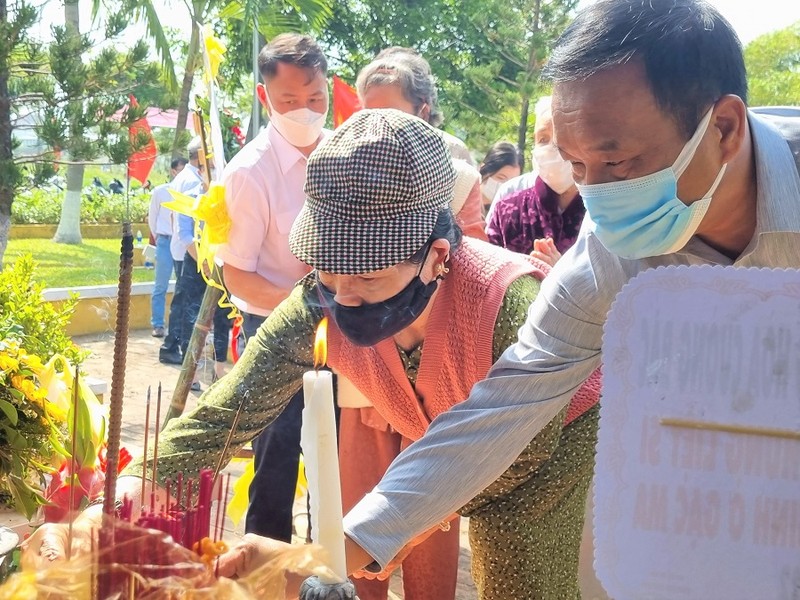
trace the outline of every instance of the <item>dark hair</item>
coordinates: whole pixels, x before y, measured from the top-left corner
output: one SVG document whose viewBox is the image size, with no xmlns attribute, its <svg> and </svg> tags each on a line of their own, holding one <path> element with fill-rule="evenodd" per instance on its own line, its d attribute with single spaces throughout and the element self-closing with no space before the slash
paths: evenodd
<svg viewBox="0 0 800 600">
<path fill-rule="evenodd" d="M 188 165 L 188 160 L 186 158 L 182 157 L 178 157 L 178 158 L 173 159 L 170 164 L 172 170 L 185 166 L 187 163 Z"/>
<path fill-rule="evenodd" d="M 486 154 L 479 168 L 480 173 L 482 180 L 493 175 L 505 166 L 518 166 L 522 169 L 522 162 L 520 154 L 516 146 L 510 142 L 501 141 L 495 143 Z"/>
<path fill-rule="evenodd" d="M 450 252 L 453 253 L 461 243 L 463 235 L 461 229 L 457 223 L 451 210 L 448 206 L 440 212 L 429 238 L 422 247 L 411 256 L 407 261 L 416 264 L 421 264 L 425 257 L 431 244 L 438 239 L 446 239 L 450 244 Z"/>
<path fill-rule="evenodd" d="M 673 116 L 686 135 L 692 135 L 707 108 L 724 94 L 735 94 L 747 103 L 747 82 L 741 43 L 728 21 L 712 6 L 704 0 L 601 0 L 582 9 L 558 40 L 543 73 L 543 77 L 555 83 L 585 79 L 597 73 L 636 60 L 643 61 L 649 86 L 660 108 Z"/>
<path fill-rule="evenodd" d="M 425 103 L 429 106 L 427 122 L 437 128 L 444 120 L 438 105 L 438 93 L 436 87 L 436 82 L 429 64 L 418 52 L 411 48 L 393 46 L 383 50 L 366 66 L 361 70 L 357 78 L 356 85 L 359 95 L 363 96 L 371 86 L 398 85 L 405 99 L 412 104 L 417 114 Z"/>
<path fill-rule="evenodd" d="M 322 49 L 311 36 L 294 33 L 284 33 L 277 36 L 260 50 L 258 58 L 258 69 L 264 79 L 268 80 L 276 75 L 279 63 L 289 64 L 312 71 L 313 73 L 320 72 L 327 76 L 327 61 Z"/>
</svg>

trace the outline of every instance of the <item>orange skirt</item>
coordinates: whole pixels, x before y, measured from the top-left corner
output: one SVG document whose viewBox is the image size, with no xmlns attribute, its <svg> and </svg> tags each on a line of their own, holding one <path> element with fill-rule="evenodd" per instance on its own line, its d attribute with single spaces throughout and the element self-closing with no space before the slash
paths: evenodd
<svg viewBox="0 0 800 600">
<path fill-rule="evenodd" d="M 339 455 L 341 475 L 343 508 L 345 513 L 357 504 L 379 482 L 391 463 L 403 449 L 412 442 L 394 431 L 374 408 L 341 408 L 339 437 L 340 443 Z M 402 563 L 402 577 L 405 600 L 454 600 L 458 570 L 459 549 L 459 519 L 453 520 L 449 531 L 438 531 L 414 549 Z M 387 600 L 389 581 L 354 579 L 359 600 Z"/>
</svg>

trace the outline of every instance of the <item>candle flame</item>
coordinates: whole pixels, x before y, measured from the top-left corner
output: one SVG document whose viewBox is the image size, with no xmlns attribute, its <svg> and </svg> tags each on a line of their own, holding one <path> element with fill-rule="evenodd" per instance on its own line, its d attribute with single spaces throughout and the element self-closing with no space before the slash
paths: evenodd
<svg viewBox="0 0 800 600">
<path fill-rule="evenodd" d="M 315 369 L 325 366 L 327 362 L 327 333 L 328 317 L 324 317 L 319 324 L 317 328 L 314 344 L 314 365 Z"/>
</svg>

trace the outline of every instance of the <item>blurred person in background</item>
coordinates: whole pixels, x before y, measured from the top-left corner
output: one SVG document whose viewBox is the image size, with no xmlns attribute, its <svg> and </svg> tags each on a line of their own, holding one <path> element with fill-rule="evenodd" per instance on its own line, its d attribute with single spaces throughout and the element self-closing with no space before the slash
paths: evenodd
<svg viewBox="0 0 800 600">
<path fill-rule="evenodd" d="M 166 294 L 170 277 L 174 269 L 174 263 L 170 248 L 172 236 L 172 211 L 162 206 L 173 199 L 169 192 L 170 184 L 166 182 L 153 189 L 148 214 L 148 223 L 151 234 L 155 239 L 156 255 L 155 278 L 151 301 L 151 323 L 153 337 L 160 338 L 165 337 L 165 322 Z M 182 171 L 188 160 L 182 157 L 172 160 L 170 167 L 170 182 Z"/>
<path fill-rule="evenodd" d="M 516 146 L 509 142 L 501 141 L 495 143 L 486 154 L 479 167 L 481 179 L 481 190 L 483 207 L 482 211 L 485 218 L 498 190 L 502 184 L 521 175 L 521 156 Z"/>
<path fill-rule="evenodd" d="M 435 78 L 428 62 L 412 48 L 390 47 L 383 50 L 366 66 L 359 73 L 356 84 L 360 102 L 363 108 L 393 108 L 419 117 L 434 127 L 439 127 L 444 120 L 438 105 L 438 95 Z M 468 236 L 486 240 L 485 227 L 482 215 L 479 176 L 470 152 L 463 141 L 443 130 L 439 130 L 450 152 L 457 170 L 457 178 L 451 208 L 463 233 Z"/>
<path fill-rule="evenodd" d="M 536 116 L 533 154 L 537 170 L 533 186 L 496 200 L 486 230 L 490 242 L 516 252 L 530 254 L 552 265 L 575 243 L 585 214 L 585 208 L 573 179 L 571 164 L 560 156 L 554 140 L 550 96 L 545 96 L 538 101 L 535 108 Z"/>
<path fill-rule="evenodd" d="M 168 331 L 163 343 L 159 350 L 159 362 L 166 364 L 181 365 L 183 361 L 182 318 L 186 304 L 186 284 L 182 283 L 183 275 L 183 262 L 187 254 L 188 246 L 193 242 L 193 230 L 191 222 L 186 235 L 182 238 L 179 230 L 180 216 L 172 212 L 172 236 L 170 242 L 170 251 L 173 259 L 176 276 L 176 283 L 170 306 Z M 194 137 L 187 146 L 188 162 L 183 169 L 170 183 L 170 188 L 189 196 L 198 197 L 203 191 L 203 180 L 200 169 L 200 159 L 201 141 L 199 137 Z M 192 218 L 186 217 L 190 222 Z"/>
</svg>

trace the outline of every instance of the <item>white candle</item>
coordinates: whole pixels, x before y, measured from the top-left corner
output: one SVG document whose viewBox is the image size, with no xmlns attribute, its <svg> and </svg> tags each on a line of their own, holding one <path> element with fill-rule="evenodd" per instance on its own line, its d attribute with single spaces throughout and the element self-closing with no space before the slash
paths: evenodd
<svg viewBox="0 0 800 600">
<path fill-rule="evenodd" d="M 346 580 L 345 540 L 342 521 L 342 505 L 332 381 L 332 374 L 327 371 L 312 371 L 304 373 L 303 384 L 305 405 L 302 414 L 301 442 L 310 497 L 311 509 L 312 540 L 326 549 L 330 558 L 332 568 L 338 579 L 322 582 L 327 584 L 340 583 Z"/>
</svg>

